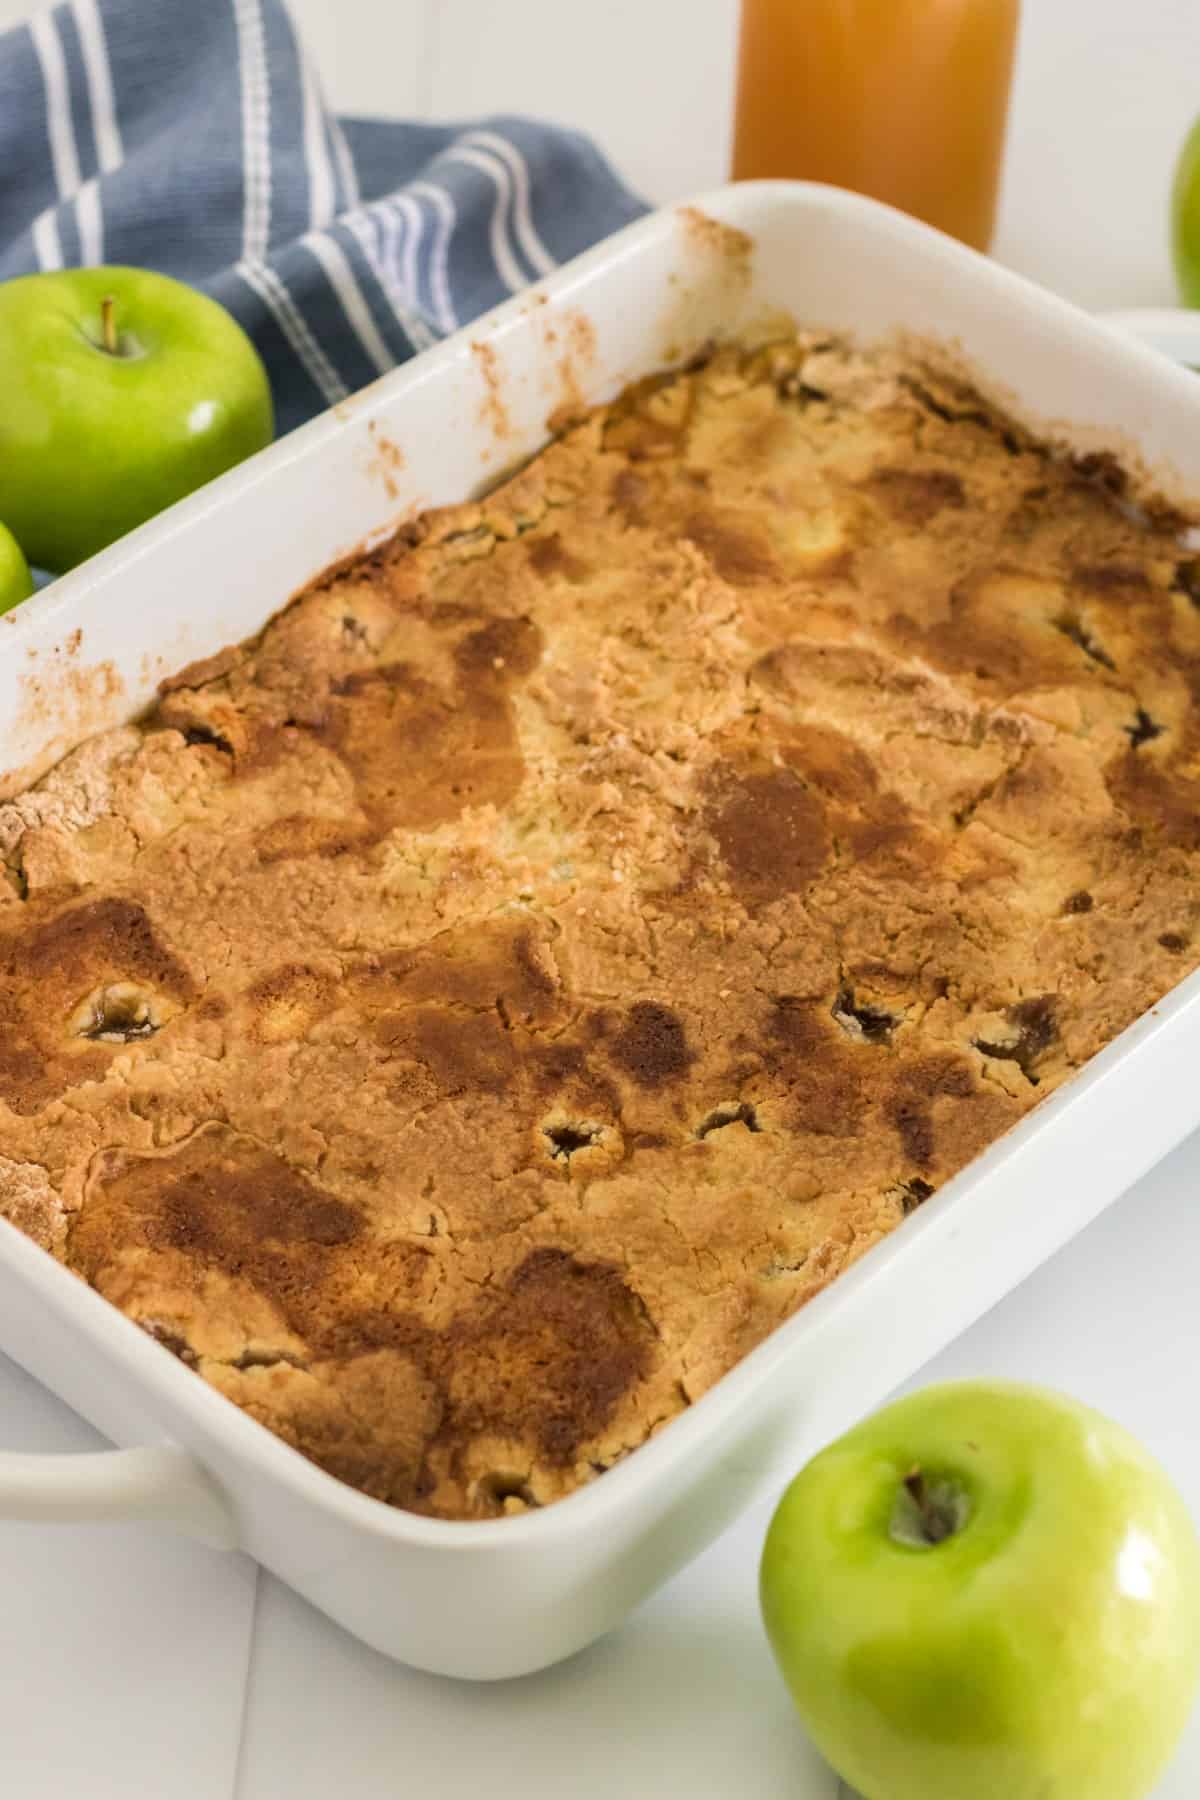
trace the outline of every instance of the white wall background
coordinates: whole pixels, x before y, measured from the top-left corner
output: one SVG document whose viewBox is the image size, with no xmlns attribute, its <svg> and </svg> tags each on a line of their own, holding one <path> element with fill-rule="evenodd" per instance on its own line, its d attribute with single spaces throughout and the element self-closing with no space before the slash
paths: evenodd
<svg viewBox="0 0 1200 1800">
<path fill-rule="evenodd" d="M 343 110 L 445 117 L 495 110 L 525 110 L 577 124 L 596 136 L 629 180 L 653 200 L 666 200 L 720 181 L 726 169 L 737 0 L 292 0 L 334 100 Z M 1200 105 L 1200 0 L 1027 0 L 1013 109 L 1007 184 L 996 251 L 1006 261 L 1085 304 L 1097 307 L 1167 304 L 1174 298 L 1165 237 L 1170 170 L 1181 138 Z M 0 0 L 0 28 L 28 14 L 29 0 Z"/>
</svg>

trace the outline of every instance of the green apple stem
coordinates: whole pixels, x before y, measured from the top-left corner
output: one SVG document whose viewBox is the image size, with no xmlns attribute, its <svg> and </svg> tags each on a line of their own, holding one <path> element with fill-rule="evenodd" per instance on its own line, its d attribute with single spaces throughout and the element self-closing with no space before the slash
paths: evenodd
<svg viewBox="0 0 1200 1800">
<path fill-rule="evenodd" d="M 102 346 L 106 353 L 114 356 L 118 353 L 119 343 L 115 322 L 115 301 L 112 295 L 103 296 L 100 304 L 101 320 Z"/>
<path fill-rule="evenodd" d="M 921 1534 L 929 1545 L 937 1545 L 955 1532 L 960 1523 L 956 1506 L 946 1503 L 945 1497 L 932 1492 L 919 1466 L 915 1466 L 904 1479 L 904 1486 L 916 1509 Z"/>
</svg>

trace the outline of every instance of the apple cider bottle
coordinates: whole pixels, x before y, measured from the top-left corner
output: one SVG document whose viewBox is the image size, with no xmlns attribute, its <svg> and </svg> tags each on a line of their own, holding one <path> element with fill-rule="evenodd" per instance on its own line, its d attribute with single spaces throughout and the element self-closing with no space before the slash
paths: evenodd
<svg viewBox="0 0 1200 1800">
<path fill-rule="evenodd" d="M 978 248 L 987 249 L 993 231 L 1020 0 L 743 0 L 733 163 L 733 178 L 782 177 L 817 180 L 855 190 L 903 209 Z"/>
</svg>

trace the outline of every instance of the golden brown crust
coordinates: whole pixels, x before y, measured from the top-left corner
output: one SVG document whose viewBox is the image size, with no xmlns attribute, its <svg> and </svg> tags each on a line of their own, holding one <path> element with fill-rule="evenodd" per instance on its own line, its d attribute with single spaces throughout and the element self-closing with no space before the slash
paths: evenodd
<svg viewBox="0 0 1200 1800">
<path fill-rule="evenodd" d="M 640 1444 L 1200 961 L 1195 857 L 1200 849 L 1200 579 L 1169 530 L 924 368 L 809 337 L 639 387 L 578 425 L 490 499 L 430 515 L 384 551 L 335 573 L 244 646 L 182 673 L 144 724 L 92 741 L 0 816 L 0 1208 L 230 1398 L 331 1471 L 387 1501 L 447 1516 L 487 1516 L 557 1499 Z"/>
</svg>

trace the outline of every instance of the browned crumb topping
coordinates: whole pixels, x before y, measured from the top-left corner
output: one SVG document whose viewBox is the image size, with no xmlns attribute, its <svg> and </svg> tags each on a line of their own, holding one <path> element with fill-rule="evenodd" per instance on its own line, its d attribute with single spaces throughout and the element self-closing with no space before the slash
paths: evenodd
<svg viewBox="0 0 1200 1800">
<path fill-rule="evenodd" d="M 177 676 L 149 720 L 87 743 L 0 818 L 0 1208 L 208 1381 L 327 1469 L 388 1502 L 447 1516 L 488 1516 L 554 1501 L 639 1445 L 1199 962 L 1200 582 L 1167 525 L 1138 520 L 1112 473 L 1058 460 L 929 369 L 809 336 L 639 387 L 582 422 L 486 502 L 445 511 L 291 605 L 256 641 Z"/>
</svg>

